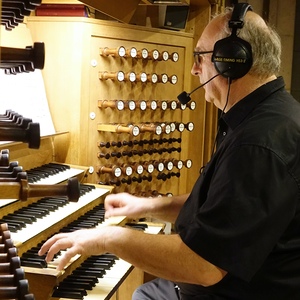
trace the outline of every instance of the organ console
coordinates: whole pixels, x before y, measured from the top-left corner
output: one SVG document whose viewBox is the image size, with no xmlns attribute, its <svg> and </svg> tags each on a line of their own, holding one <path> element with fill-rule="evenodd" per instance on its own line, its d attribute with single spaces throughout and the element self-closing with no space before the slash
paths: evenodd
<svg viewBox="0 0 300 300">
<path fill-rule="evenodd" d="M 44 300 L 56 296 L 59 283 L 63 281 L 63 286 L 68 281 L 63 279 L 68 275 L 72 276 L 81 270 L 75 270 L 81 261 L 88 258 L 77 257 L 69 263 L 64 272 L 56 272 L 57 260 L 47 265 L 43 259 L 37 256 L 39 245 L 46 239 L 60 230 L 73 230 L 87 226 L 91 227 L 112 224 L 120 224 L 126 218 L 122 217 L 106 222 L 104 220 L 103 197 L 113 189 L 109 186 L 99 186 L 83 184 L 79 185 L 77 177 L 83 178 L 82 173 L 86 173 L 86 168 L 78 169 L 66 165 L 48 162 L 41 167 L 36 166 L 24 172 L 18 161 L 10 161 L 9 157 L 19 145 L 11 146 L 12 150 L 2 149 L 0 153 L 0 190 L 1 196 L 0 223 L 7 224 L 7 229 L 1 224 L 0 251 L 0 299 L 37 300 Z M 118 276 L 114 277 L 114 286 L 104 287 L 100 284 L 97 288 L 97 295 L 101 289 L 100 295 L 112 295 L 124 276 L 128 275 L 133 266 L 124 262 L 127 268 L 125 271 L 117 267 Z M 2 131 L 8 128 L 26 132 L 27 128 L 21 125 L 26 123 L 19 122 L 19 117 L 14 120 L 6 118 L 6 114 L 1 116 Z M 42 155 L 43 159 L 50 159 L 45 152 L 51 142 L 49 138 L 42 141 Z M 28 150 L 30 155 L 26 158 L 35 163 L 36 153 L 32 150 Z M 111 167 L 116 177 L 118 168 Z M 86 216 L 84 222 L 80 221 L 84 213 Z M 108 168 L 106 167 L 100 170 L 108 173 Z M 13 246 L 17 250 L 13 255 Z M 130 168 L 126 167 L 127 176 Z M 7 231 L 11 231 L 8 239 Z M 84 283 L 77 283 L 78 287 Z M 68 228 L 63 227 L 70 223 Z M 11 135 L 8 140 L 13 140 Z"/>
<path fill-rule="evenodd" d="M 124 279 L 133 270 L 132 266 L 110 254 L 91 258 L 76 256 L 61 273 L 54 270 L 60 258 L 60 254 L 49 264 L 36 254 L 41 243 L 57 232 L 97 226 L 104 226 L 116 224 L 122 226 L 127 220 L 123 217 L 104 220 L 103 200 L 115 187 L 124 187 L 129 191 L 135 191 L 141 194 L 141 190 L 146 190 L 145 196 L 166 195 L 170 185 L 163 181 L 163 192 L 148 191 L 147 183 L 152 181 L 155 188 L 160 189 L 160 181 L 178 177 L 179 173 L 173 172 L 172 163 L 180 171 L 180 162 L 176 165 L 169 157 L 178 157 L 182 147 L 173 147 L 172 143 L 181 143 L 180 132 L 174 132 L 176 138 L 152 138 L 153 134 L 172 134 L 176 129 L 175 120 L 181 119 L 180 107 L 175 100 L 160 100 L 159 96 L 164 95 L 167 99 L 171 99 L 173 92 L 168 94 L 163 93 L 167 83 L 175 84 L 178 80 L 176 75 L 170 76 L 164 72 L 168 67 L 168 62 L 176 67 L 169 72 L 178 74 L 182 80 L 181 68 L 172 63 L 179 60 L 179 52 L 181 56 L 186 49 L 172 44 L 167 46 L 161 45 L 149 52 L 143 45 L 142 39 L 137 40 L 135 44 L 122 39 L 116 41 L 102 37 L 94 52 L 99 69 L 93 65 L 95 81 L 91 77 L 91 86 L 99 84 L 100 88 L 90 106 L 98 117 L 97 109 L 103 109 L 100 115 L 107 115 L 102 119 L 96 119 L 94 123 L 96 132 L 92 143 L 80 152 L 96 159 L 97 163 L 89 167 L 70 166 L 70 173 L 66 173 L 62 178 L 51 181 L 51 178 L 68 171 L 59 171 L 55 174 L 44 176 L 36 168 L 54 161 L 57 155 L 53 142 L 57 137 L 44 138 L 37 144 L 28 132 L 25 137 L 19 138 L 21 142 L 28 143 L 30 154 L 27 154 L 27 146 L 13 145 L 11 153 L 14 160 L 20 160 L 27 174 L 27 178 L 19 178 L 12 184 L 14 193 L 1 201 L 0 220 L 7 222 L 31 288 L 37 300 L 79 297 L 86 299 L 109 299 Z M 76 202 L 66 190 L 71 177 L 77 177 L 80 182 L 80 193 Z M 110 86 L 117 85 L 115 90 L 119 91 L 119 82 L 127 82 L 123 92 L 116 95 Z M 92 172 L 96 173 L 94 184 L 86 183 L 86 179 Z M 163 226 L 149 225 L 144 231 L 151 231 L 151 226 L 156 228 L 155 234 L 159 232 Z M 7 124 L 2 125 L 0 119 L 0 127 L 6 125 L 7 130 L 19 130 L 21 126 L 12 128 Z M 36 47 L 35 43 L 32 49 L 28 48 L 26 53 L 29 57 Z M 49 185 L 53 185 L 51 195 L 45 190 Z M 82 147 L 73 143 L 68 151 L 75 152 L 73 147 Z M 29 131 L 23 118 L 23 132 Z M 4 167 L 13 166 L 13 161 L 5 162 Z M 95 274 L 85 274 L 87 267 Z M 87 287 L 87 278 L 94 282 Z M 180 83 L 175 89 L 181 89 L 184 82 Z M 91 264 L 99 266 L 99 269 L 90 268 Z M 145 139 L 137 140 L 142 132 Z M 38 63 L 32 61 L 31 66 L 37 67 Z M 11 136 L 12 131 L 2 138 L 7 140 L 7 136 Z M 95 152 L 91 155 L 93 147 L 98 147 Z M 120 134 L 121 142 L 114 133 Z M 152 100 L 152 91 L 157 100 Z M 8 159 L 3 152 L 3 161 Z M 34 152 L 33 148 L 39 148 L 38 152 Z M 121 70 L 116 72 L 102 70 Z M 153 113 L 158 107 L 161 111 Z M 24 66 L 29 68 L 25 59 Z M 95 92 L 91 90 L 91 95 L 95 96 Z M 71 140 L 76 142 L 71 133 Z M 142 111 L 129 112 L 137 109 Z"/>
</svg>

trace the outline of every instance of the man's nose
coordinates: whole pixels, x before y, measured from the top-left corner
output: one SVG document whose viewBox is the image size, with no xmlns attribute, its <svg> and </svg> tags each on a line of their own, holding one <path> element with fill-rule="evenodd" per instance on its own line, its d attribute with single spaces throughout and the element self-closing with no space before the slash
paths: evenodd
<svg viewBox="0 0 300 300">
<path fill-rule="evenodd" d="M 198 76 L 201 71 L 201 65 L 196 65 L 198 64 L 194 63 L 191 70 L 191 74 L 195 76 Z"/>
</svg>

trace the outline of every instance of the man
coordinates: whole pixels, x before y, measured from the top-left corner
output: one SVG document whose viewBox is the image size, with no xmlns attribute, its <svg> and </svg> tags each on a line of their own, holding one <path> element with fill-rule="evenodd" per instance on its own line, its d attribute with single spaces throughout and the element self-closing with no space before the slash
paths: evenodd
<svg viewBox="0 0 300 300">
<path fill-rule="evenodd" d="M 163 198 L 141 198 L 124 193 L 106 196 L 106 217 L 124 215 L 135 218 L 148 216 L 175 223 L 177 233 L 169 235 L 149 235 L 126 228 L 114 227 L 78 231 L 54 236 L 43 245 L 39 253 L 44 255 L 48 250 L 47 261 L 51 260 L 54 254 L 61 249 L 69 248 L 59 266 L 59 270 L 77 253 L 88 255 L 110 252 L 140 268 L 160 278 L 138 289 L 133 299 L 185 299 L 271 300 L 300 299 L 300 109 L 300 105 L 284 89 L 283 78 L 275 76 L 279 72 L 281 48 L 278 36 L 257 14 L 248 10 L 245 15 L 243 28 L 236 31 L 239 37 L 250 43 L 253 62 L 245 75 L 235 78 L 234 74 L 226 75 L 227 70 L 205 85 L 205 100 L 212 103 L 222 111 L 216 140 L 217 148 L 210 161 L 205 167 L 190 194 Z M 231 34 L 228 24 L 232 13 L 228 11 L 213 19 L 204 30 L 197 44 L 192 72 L 203 83 L 220 73 L 215 66 L 218 59 L 213 51 L 216 42 Z M 177 296 L 173 281 L 179 285 L 179 292 Z"/>
</svg>

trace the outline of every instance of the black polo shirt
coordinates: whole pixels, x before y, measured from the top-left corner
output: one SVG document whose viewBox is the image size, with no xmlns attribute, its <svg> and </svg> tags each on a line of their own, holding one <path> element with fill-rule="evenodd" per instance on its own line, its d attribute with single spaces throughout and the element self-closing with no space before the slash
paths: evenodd
<svg viewBox="0 0 300 300">
<path fill-rule="evenodd" d="M 179 284 L 184 299 L 273 300 L 300 300 L 300 104 L 284 90 L 284 80 L 280 77 L 259 88 L 233 106 L 220 120 L 219 127 L 217 149 L 199 177 L 176 222 L 176 229 L 185 244 L 205 259 L 228 272 L 224 279 L 215 285 L 207 287 L 185 284 Z"/>
</svg>

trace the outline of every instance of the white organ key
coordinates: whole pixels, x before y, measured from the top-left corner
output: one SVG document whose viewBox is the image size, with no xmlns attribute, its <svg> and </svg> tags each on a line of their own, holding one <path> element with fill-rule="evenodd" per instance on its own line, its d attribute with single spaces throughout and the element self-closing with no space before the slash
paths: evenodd
<svg viewBox="0 0 300 300">
<path fill-rule="evenodd" d="M 101 278 L 98 279 L 98 282 L 95 287 L 94 286 L 92 290 L 87 291 L 87 295 L 82 299 L 87 300 L 103 300 L 107 299 L 107 297 L 118 285 L 118 284 L 124 276 L 126 276 L 128 271 L 129 271 L 132 266 L 131 264 L 121 259 L 118 259 L 112 267 L 111 269 L 107 270 L 106 274 Z"/>
<path fill-rule="evenodd" d="M 31 224 L 27 224 L 26 228 L 23 228 L 15 233 L 11 231 L 11 237 L 15 244 L 21 243 L 25 242 L 47 229 L 51 226 L 75 212 L 80 210 L 83 207 L 92 202 L 96 199 L 104 195 L 109 190 L 100 188 L 95 188 L 81 196 L 77 202 L 69 202 L 64 206 L 55 211 L 49 212 L 49 214 Z"/>
<path fill-rule="evenodd" d="M 0 204 L 0 208 L 8 205 L 14 202 L 18 201 L 18 199 L 1 199 Z"/>
</svg>

